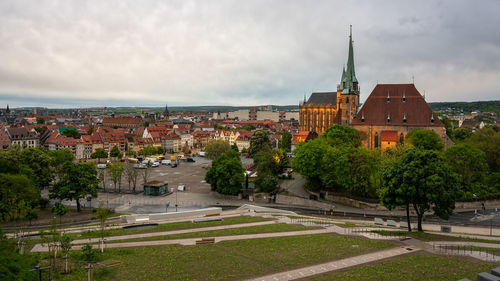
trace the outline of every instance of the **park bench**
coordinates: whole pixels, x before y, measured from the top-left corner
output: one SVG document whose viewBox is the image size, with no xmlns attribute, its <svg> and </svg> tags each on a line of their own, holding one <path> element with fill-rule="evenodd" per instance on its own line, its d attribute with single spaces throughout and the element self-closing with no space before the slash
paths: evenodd
<svg viewBox="0 0 500 281">
<path fill-rule="evenodd" d="M 215 242 L 215 238 L 201 238 L 203 239 L 196 240 L 196 244 L 198 245 L 199 244 L 214 244 Z"/>
</svg>

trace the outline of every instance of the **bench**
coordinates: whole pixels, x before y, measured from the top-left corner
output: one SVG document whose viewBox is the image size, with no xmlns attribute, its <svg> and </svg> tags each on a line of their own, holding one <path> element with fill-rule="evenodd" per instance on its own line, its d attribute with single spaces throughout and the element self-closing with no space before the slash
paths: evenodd
<svg viewBox="0 0 500 281">
<path fill-rule="evenodd" d="M 380 218 L 374 218 L 374 224 L 377 225 L 384 225 L 384 220 Z"/>
<path fill-rule="evenodd" d="M 451 226 L 441 226 L 441 232 L 445 233 L 449 233 L 453 232 L 450 230 L 452 230 Z"/>
<path fill-rule="evenodd" d="M 215 242 L 215 238 L 203 238 L 199 240 L 196 240 L 196 244 L 198 245 L 199 244 L 214 244 Z"/>
<path fill-rule="evenodd" d="M 193 219 L 193 223 L 203 222 L 218 221 L 222 221 L 222 218 L 218 217 L 214 217 L 216 218 L 201 218 Z"/>
</svg>

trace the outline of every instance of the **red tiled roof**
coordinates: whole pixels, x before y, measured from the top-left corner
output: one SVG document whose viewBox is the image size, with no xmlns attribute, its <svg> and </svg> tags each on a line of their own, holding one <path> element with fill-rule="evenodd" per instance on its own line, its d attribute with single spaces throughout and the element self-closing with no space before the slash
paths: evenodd
<svg viewBox="0 0 500 281">
<path fill-rule="evenodd" d="M 378 84 L 374 89 L 352 122 L 351 125 L 394 125 L 417 126 L 443 126 L 443 124 L 429 106 L 415 87 L 414 84 Z M 431 121 L 433 115 L 434 122 Z M 406 116 L 406 122 L 403 121 Z M 404 95 L 405 101 L 402 100 Z M 387 121 L 389 116 L 390 122 Z"/>
<path fill-rule="evenodd" d="M 141 119 L 133 117 L 113 117 L 115 118 L 109 117 L 105 117 L 102 122 L 104 124 L 132 124 L 136 125 L 141 124 Z"/>
<path fill-rule="evenodd" d="M 398 132 L 396 131 L 382 131 L 381 134 L 381 141 L 397 142 L 398 140 Z"/>
</svg>

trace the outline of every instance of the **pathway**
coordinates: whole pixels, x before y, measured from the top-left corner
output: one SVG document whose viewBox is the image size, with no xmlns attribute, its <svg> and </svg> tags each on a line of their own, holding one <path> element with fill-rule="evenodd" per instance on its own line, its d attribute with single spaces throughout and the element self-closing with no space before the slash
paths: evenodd
<svg viewBox="0 0 500 281">
<path fill-rule="evenodd" d="M 252 279 L 250 281 L 279 281 L 300 279 L 320 274 L 329 272 L 376 261 L 419 251 L 421 249 L 410 247 L 396 247 L 389 249 L 375 252 L 329 262 L 288 271 L 272 274 Z"/>
</svg>

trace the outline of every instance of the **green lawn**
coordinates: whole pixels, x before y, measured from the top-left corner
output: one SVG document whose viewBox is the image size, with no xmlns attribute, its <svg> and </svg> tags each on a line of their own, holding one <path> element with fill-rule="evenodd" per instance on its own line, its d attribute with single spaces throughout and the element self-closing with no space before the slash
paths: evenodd
<svg viewBox="0 0 500 281">
<path fill-rule="evenodd" d="M 383 261 L 378 263 L 360 266 L 345 270 L 331 273 L 308 279 L 316 281 L 339 280 L 422 280 L 459 280 L 463 278 L 467 278 L 471 280 L 476 280 L 477 273 L 489 271 L 499 265 L 476 260 L 461 258 L 436 256 L 428 254 L 417 253 Z"/>
<path fill-rule="evenodd" d="M 187 229 L 227 225 L 245 223 L 260 222 L 265 221 L 269 221 L 270 219 L 258 217 L 252 217 L 242 216 L 233 218 L 225 219 L 221 221 L 211 221 L 194 223 L 190 221 L 184 222 L 169 223 L 165 224 L 161 224 L 157 226 L 148 228 L 130 229 L 110 229 L 105 231 L 105 236 L 113 236 L 134 234 L 155 232 L 164 231 Z M 89 231 L 75 234 L 74 239 L 92 238 L 97 238 L 101 236 L 100 231 Z"/>
<path fill-rule="evenodd" d="M 253 234 L 260 233 L 267 233 L 280 232 L 295 231 L 308 230 L 312 228 L 300 225 L 282 224 L 270 224 L 268 225 L 264 225 L 238 228 L 217 230 L 211 231 L 203 231 L 191 233 L 169 235 L 150 237 L 138 238 L 122 240 L 109 241 L 108 243 L 130 242 L 135 241 L 149 241 L 156 240 L 179 239 L 187 238 L 206 237 L 224 236 L 233 235 Z"/>
<path fill-rule="evenodd" d="M 253 277 L 342 258 L 394 246 L 392 243 L 383 241 L 373 241 L 357 238 L 326 234 L 316 235 L 229 241 L 208 245 L 185 246 L 173 245 L 115 249 L 108 249 L 99 259 L 106 260 L 113 259 L 124 263 L 119 267 L 107 269 L 97 269 L 94 275 L 95 280 L 232 280 Z M 82 265 L 74 266 L 72 275 L 61 276 L 62 280 L 86 280 L 86 275 Z M 72 260 L 76 262 L 81 258 L 79 252 L 73 252 Z M 352 245 L 360 245 L 353 248 Z"/>
</svg>

